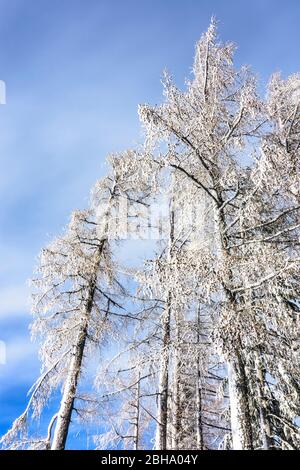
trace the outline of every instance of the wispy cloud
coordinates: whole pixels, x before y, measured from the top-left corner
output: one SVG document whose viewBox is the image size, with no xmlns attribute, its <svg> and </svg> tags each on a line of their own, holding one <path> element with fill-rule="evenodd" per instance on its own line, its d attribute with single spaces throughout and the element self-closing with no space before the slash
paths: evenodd
<svg viewBox="0 0 300 470">
<path fill-rule="evenodd" d="M 13 317 L 21 315 L 28 315 L 29 306 L 28 291 L 27 286 L 21 285 L 10 285 L 0 289 L 0 320 L 9 317 Z"/>
<path fill-rule="evenodd" d="M 6 342 L 6 364 L 0 365 L 0 373 L 1 387 L 0 396 L 4 397 L 9 389 L 12 387 L 20 388 L 25 386 L 29 388 L 36 376 L 39 369 L 39 363 L 37 357 L 37 345 L 32 343 L 29 337 L 19 336 L 12 336 L 8 342 Z"/>
</svg>

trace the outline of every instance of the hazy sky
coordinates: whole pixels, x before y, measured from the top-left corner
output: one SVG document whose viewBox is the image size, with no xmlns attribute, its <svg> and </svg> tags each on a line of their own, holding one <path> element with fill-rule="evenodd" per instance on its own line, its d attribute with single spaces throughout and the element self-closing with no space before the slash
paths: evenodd
<svg viewBox="0 0 300 470">
<path fill-rule="evenodd" d="M 238 45 L 236 57 L 237 64 L 251 64 L 264 85 L 272 72 L 280 70 L 286 75 L 300 70 L 299 42 L 300 38 L 300 2 L 295 0 L 84 0 L 0 0 L 0 79 L 7 83 L 7 105 L 0 105 L 0 154 L 2 171 L 0 178 L 0 340 L 5 341 L 7 348 L 7 364 L 0 366 L 0 435 L 23 409 L 26 399 L 26 392 L 39 370 L 34 348 L 30 343 L 27 328 L 29 322 L 26 281 L 31 275 L 36 256 L 43 245 L 65 225 L 72 209 L 86 206 L 91 185 L 105 172 L 104 160 L 108 153 L 128 148 L 141 139 L 137 114 L 137 105 L 143 102 L 158 103 L 161 99 L 160 78 L 165 67 L 170 71 L 181 86 L 191 70 L 195 42 L 207 27 L 213 14 L 218 17 L 220 37 L 224 40 L 231 40 Z"/>
</svg>

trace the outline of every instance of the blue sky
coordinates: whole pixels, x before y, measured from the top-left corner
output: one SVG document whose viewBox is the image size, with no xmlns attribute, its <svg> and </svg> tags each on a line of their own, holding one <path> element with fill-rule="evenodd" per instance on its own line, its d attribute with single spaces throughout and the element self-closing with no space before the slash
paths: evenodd
<svg viewBox="0 0 300 470">
<path fill-rule="evenodd" d="M 30 278 L 37 254 L 43 245 L 65 225 L 72 209 L 86 206 L 91 185 L 106 171 L 104 161 L 107 153 L 131 147 L 141 139 L 136 106 L 142 102 L 158 103 L 161 99 L 160 77 L 164 68 L 170 70 L 178 84 L 182 85 L 186 76 L 190 75 L 195 43 L 208 25 L 212 14 L 216 15 L 220 23 L 219 32 L 223 40 L 231 40 L 238 45 L 236 57 L 237 64 L 251 64 L 264 84 L 272 72 L 280 70 L 286 75 L 300 70 L 299 40 L 300 4 L 297 0 L 225 0 L 46 0 L 0 0 L 0 79 L 7 83 L 7 105 L 0 105 L 0 157 L 1 161 L 0 190 L 0 340 L 5 341 L 7 348 L 7 364 L 0 366 L 0 435 L 22 410 L 26 401 L 26 392 L 39 371 L 35 348 L 30 342 L 27 329 L 29 322 L 26 280 Z"/>
</svg>

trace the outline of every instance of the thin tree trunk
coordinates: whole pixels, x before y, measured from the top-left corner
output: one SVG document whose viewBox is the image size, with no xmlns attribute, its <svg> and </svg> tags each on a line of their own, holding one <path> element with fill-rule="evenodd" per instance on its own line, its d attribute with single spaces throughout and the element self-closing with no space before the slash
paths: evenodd
<svg viewBox="0 0 300 470">
<path fill-rule="evenodd" d="M 197 421 L 197 449 L 202 450 L 204 449 L 203 429 L 202 416 L 202 386 L 201 381 L 200 358 L 200 354 L 198 351 L 197 358 L 197 371 L 196 394 L 196 399 Z M 199 347 L 201 337 L 200 336 L 200 329 L 201 325 L 200 320 L 200 304 L 197 310 L 197 347 Z"/>
<path fill-rule="evenodd" d="M 165 450 L 167 447 L 167 436 L 168 414 L 169 371 L 170 345 L 170 308 L 171 307 L 167 306 L 166 314 L 164 319 L 163 326 L 163 343 L 161 360 L 160 367 L 159 383 L 158 404 L 158 411 L 157 422 L 158 420 L 156 439 L 156 450 Z"/>
<path fill-rule="evenodd" d="M 136 392 L 135 405 L 134 403 L 135 410 L 134 429 L 134 436 L 133 449 L 138 451 L 139 447 L 139 439 L 140 431 L 139 427 L 140 421 L 140 373 L 139 371 Z"/>
<path fill-rule="evenodd" d="M 181 352 L 179 344 L 180 344 L 180 328 L 178 315 L 176 315 L 176 346 L 175 355 L 174 376 L 173 380 L 174 384 L 173 399 L 173 407 L 172 411 L 173 419 L 172 442 L 172 449 L 178 450 L 179 446 L 179 438 L 181 422 L 181 414 L 180 391 L 180 387 L 181 379 L 180 375 L 181 361 L 180 356 Z"/>
<path fill-rule="evenodd" d="M 92 309 L 96 281 L 94 280 L 90 288 L 87 303 L 87 308 L 82 320 L 76 343 L 74 347 L 72 358 L 70 364 L 68 373 L 64 387 L 60 408 L 57 417 L 57 419 L 51 450 L 64 450 L 65 448 L 67 438 L 77 389 L 78 380 L 80 375 L 84 351 L 87 335 L 90 314 Z"/>
<path fill-rule="evenodd" d="M 229 396 L 230 398 L 231 428 L 232 433 L 233 449 L 236 450 L 253 450 L 253 440 L 251 420 L 248 397 L 248 386 L 244 366 L 240 356 L 240 353 L 237 349 L 233 358 L 228 363 Z"/>
<path fill-rule="evenodd" d="M 46 449 L 44 450 L 51 450 L 51 439 L 52 431 L 55 421 L 56 423 L 57 416 L 57 412 L 51 419 L 49 425 L 48 424 L 48 429 L 46 443 Z"/>
<path fill-rule="evenodd" d="M 197 375 L 197 379 L 196 398 L 197 420 L 197 449 L 202 450 L 204 449 L 203 428 L 202 417 L 202 403 L 201 382 L 201 378 L 200 369 L 198 365 Z"/>
<path fill-rule="evenodd" d="M 255 353 L 255 364 L 258 383 L 258 395 L 259 407 L 260 425 L 260 429 L 262 444 L 262 448 L 265 450 L 270 450 L 272 443 L 270 424 L 267 414 L 266 405 L 266 399 L 264 390 L 265 388 L 265 372 L 260 354 L 260 352 L 256 350 Z"/>
</svg>

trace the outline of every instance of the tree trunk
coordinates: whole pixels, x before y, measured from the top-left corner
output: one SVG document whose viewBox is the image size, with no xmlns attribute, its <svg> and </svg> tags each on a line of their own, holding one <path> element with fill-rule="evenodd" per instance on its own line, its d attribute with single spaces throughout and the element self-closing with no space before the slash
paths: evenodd
<svg viewBox="0 0 300 470">
<path fill-rule="evenodd" d="M 176 339 L 175 362 L 174 369 L 173 388 L 173 396 L 172 419 L 173 423 L 172 436 L 172 449 L 178 450 L 179 446 L 179 438 L 181 422 L 181 414 L 180 391 L 181 376 L 180 371 L 181 367 L 181 363 L 180 332 L 180 327 L 178 313 L 176 316 Z"/>
<path fill-rule="evenodd" d="M 248 388 L 244 365 L 241 359 L 239 351 L 235 350 L 235 355 L 228 363 L 229 396 L 230 398 L 231 428 L 232 433 L 233 449 L 236 450 L 253 450 L 253 439 L 248 397 Z"/>
<path fill-rule="evenodd" d="M 197 419 L 197 449 L 199 450 L 203 450 L 204 448 L 203 430 L 202 415 L 202 403 L 201 382 L 201 378 L 199 365 L 198 364 L 197 377 L 198 375 L 197 380 L 196 399 Z"/>
<path fill-rule="evenodd" d="M 134 435 L 133 450 L 138 450 L 139 448 L 139 439 L 140 431 L 139 427 L 140 419 L 140 371 L 138 374 L 138 380 L 137 384 L 135 401 L 134 406 L 135 410 L 134 427 Z"/>
<path fill-rule="evenodd" d="M 167 434 L 168 414 L 169 368 L 170 328 L 170 309 L 168 305 L 166 312 L 165 318 L 163 324 L 163 344 L 160 367 L 158 402 L 158 408 L 156 442 L 156 450 L 165 450 L 167 447 Z"/>
<path fill-rule="evenodd" d="M 77 341 L 70 364 L 68 375 L 64 387 L 60 409 L 58 413 L 57 422 L 55 429 L 51 450 L 64 450 L 68 433 L 77 388 L 78 379 L 80 374 L 84 349 L 87 333 L 87 321 L 84 321 L 79 333 Z"/>
<path fill-rule="evenodd" d="M 260 431 L 262 443 L 262 448 L 265 450 L 269 450 L 272 445 L 271 431 L 270 426 L 269 420 L 267 414 L 266 403 L 265 390 L 264 392 L 265 386 L 265 372 L 262 361 L 259 351 L 255 351 L 255 364 L 258 383 L 258 397 L 259 405 L 260 427 Z"/>
<path fill-rule="evenodd" d="M 92 309 L 95 290 L 96 280 L 94 280 L 90 286 L 86 310 L 79 331 L 76 343 L 74 346 L 73 352 L 66 381 L 64 386 L 62 399 L 57 417 L 57 421 L 51 447 L 51 450 L 64 450 L 65 448 L 67 438 L 77 389 L 78 380 L 80 375 L 84 351 L 87 335 L 90 314 Z"/>
<path fill-rule="evenodd" d="M 197 421 L 197 450 L 203 450 L 204 448 L 203 430 L 202 415 L 203 410 L 202 409 L 202 386 L 201 381 L 200 358 L 200 354 L 198 351 L 197 358 L 197 371 L 196 394 L 196 399 Z M 197 310 L 197 346 L 199 347 L 201 339 L 200 332 L 201 325 L 200 318 L 200 304 Z"/>
</svg>

